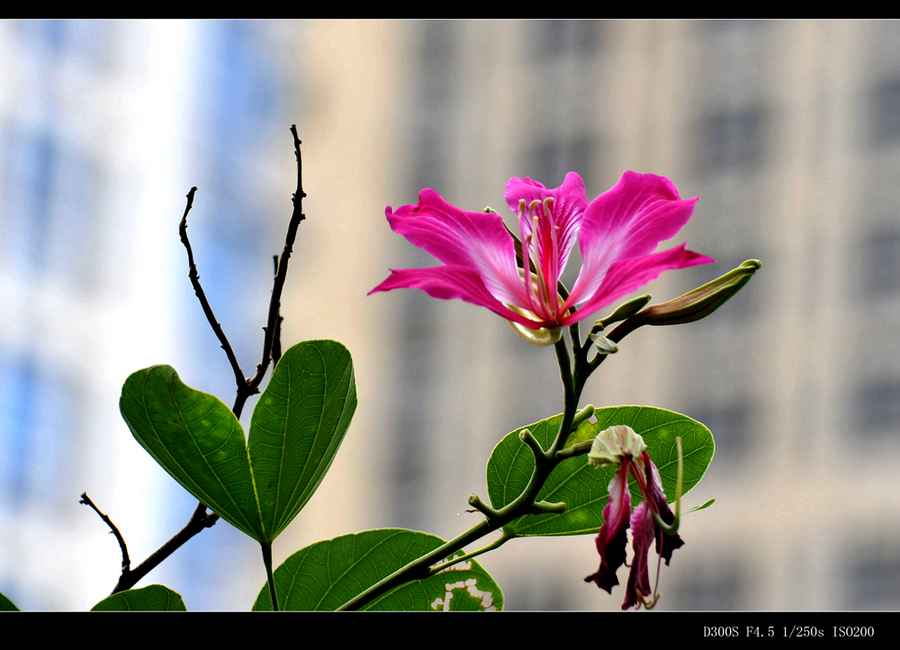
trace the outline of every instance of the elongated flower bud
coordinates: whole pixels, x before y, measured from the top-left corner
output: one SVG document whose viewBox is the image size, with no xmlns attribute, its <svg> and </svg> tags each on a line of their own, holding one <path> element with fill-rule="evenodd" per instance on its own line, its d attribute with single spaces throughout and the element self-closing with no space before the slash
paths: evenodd
<svg viewBox="0 0 900 650">
<path fill-rule="evenodd" d="M 651 294 L 643 294 L 622 304 L 609 316 L 595 321 L 595 327 L 599 327 L 601 330 L 616 322 L 625 320 L 637 314 L 651 299 Z"/>
<path fill-rule="evenodd" d="M 714 312 L 738 292 L 752 277 L 761 266 L 761 261 L 751 259 L 716 279 L 674 299 L 663 303 L 652 305 L 624 322 L 613 332 L 616 342 L 642 325 L 664 326 L 687 323 L 702 319 Z"/>
</svg>

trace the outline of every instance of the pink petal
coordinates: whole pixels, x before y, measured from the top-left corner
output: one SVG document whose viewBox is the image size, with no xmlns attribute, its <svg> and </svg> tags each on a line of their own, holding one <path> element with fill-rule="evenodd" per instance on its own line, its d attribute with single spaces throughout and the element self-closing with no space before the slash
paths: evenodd
<svg viewBox="0 0 900 650">
<path fill-rule="evenodd" d="M 420 192 L 418 204 L 402 206 L 395 213 L 389 205 L 385 212 L 392 229 L 448 266 L 459 266 L 474 270 L 480 277 L 484 286 L 496 300 L 522 307 L 527 306 L 523 285 L 516 267 L 513 241 L 503 224 L 502 218 L 498 214 L 464 211 L 446 202 L 435 190 L 425 189 Z"/>
<path fill-rule="evenodd" d="M 485 285 L 477 271 L 461 266 L 439 266 L 417 269 L 391 270 L 391 275 L 368 294 L 400 288 L 414 288 L 423 290 L 430 296 L 441 299 L 460 299 L 473 304 L 485 307 L 506 319 L 514 321 L 536 330 L 540 325 L 511 310 L 493 296 Z"/>
<path fill-rule="evenodd" d="M 714 263 L 714 259 L 686 249 L 686 243 L 672 249 L 634 258 L 617 260 L 610 265 L 600 285 L 590 299 L 573 314 L 563 319 L 563 325 L 570 325 L 588 317 L 619 298 L 638 289 L 668 270 L 683 268 L 701 264 Z M 571 297 L 575 295 L 574 289 L 566 305 L 566 309 L 576 302 Z"/>
<path fill-rule="evenodd" d="M 628 609 L 638 603 L 637 594 L 648 596 L 653 592 L 650 586 L 648 564 L 648 555 L 650 546 L 654 538 L 654 532 L 656 528 L 651 512 L 646 503 L 642 503 L 635 508 L 630 521 L 633 540 L 633 555 L 630 573 L 626 587 L 626 595 L 621 609 Z"/>
<path fill-rule="evenodd" d="M 649 476 L 647 487 L 649 494 L 644 496 L 645 502 L 649 502 L 666 525 L 671 524 L 674 520 L 674 515 L 668 505 L 658 470 L 645 450 L 641 457 L 645 471 L 645 476 Z M 684 542 L 678 534 L 667 535 L 656 526 L 655 530 L 656 544 L 656 551 L 665 561 L 666 565 L 669 565 L 673 551 L 683 546 Z"/>
<path fill-rule="evenodd" d="M 542 270 L 552 287 L 561 274 L 576 239 L 584 211 L 588 204 L 588 199 L 582 178 L 576 172 L 569 172 L 562 185 L 552 190 L 548 189 L 542 184 L 529 178 L 511 178 L 506 187 L 504 196 L 513 213 L 519 214 L 519 201 L 524 199 L 526 207 L 536 200 L 543 204 L 544 199 L 550 197 L 554 198 L 553 211 L 555 226 L 559 229 L 556 233 L 558 253 L 552 269 L 542 265 Z M 551 259 L 551 237 L 553 228 L 541 205 L 536 211 L 539 218 L 538 227 L 539 231 L 535 236 L 535 252 L 534 259 L 548 263 Z M 520 232 L 523 239 L 532 233 L 533 224 L 530 218 L 520 216 Z"/>
<path fill-rule="evenodd" d="M 579 234 L 579 246 L 584 260 L 582 270 L 572 290 L 570 306 L 588 299 L 596 292 L 611 265 L 618 260 L 648 255 L 654 251 L 659 243 L 672 237 L 690 220 L 697 198 L 681 200 L 675 185 L 665 177 L 627 171 L 615 186 L 592 201 L 586 209 Z"/>
<path fill-rule="evenodd" d="M 617 569 L 625 562 L 627 537 L 626 532 L 628 528 L 631 505 L 630 492 L 627 485 L 628 467 L 630 461 L 624 459 L 609 486 L 609 502 L 603 512 L 604 522 L 596 539 L 596 546 L 601 558 L 601 564 L 598 571 L 585 579 L 586 583 L 592 581 L 599 587 L 611 593 L 612 587 L 619 584 L 616 574 Z"/>
</svg>

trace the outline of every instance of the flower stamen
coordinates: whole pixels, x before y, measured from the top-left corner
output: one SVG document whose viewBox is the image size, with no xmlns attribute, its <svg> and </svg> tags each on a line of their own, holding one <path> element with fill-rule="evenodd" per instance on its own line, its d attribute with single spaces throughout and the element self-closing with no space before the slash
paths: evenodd
<svg viewBox="0 0 900 650">
<path fill-rule="evenodd" d="M 556 294 L 557 290 L 559 267 L 559 228 L 552 210 L 554 203 L 553 197 L 546 197 L 543 201 L 543 207 L 545 218 L 548 220 L 551 246 L 551 254 L 548 263 L 547 273 L 549 277 L 547 278 L 548 284 L 548 294 L 551 286 Z M 559 306 L 552 310 L 557 321 L 562 317 Z M 548 307 L 550 305 L 548 296 Z"/>
<path fill-rule="evenodd" d="M 537 269 L 537 254 L 534 229 L 530 232 L 526 232 L 525 221 L 528 211 L 525 200 L 519 199 L 518 216 L 520 223 L 520 233 L 522 244 L 522 267 L 520 273 L 525 291 L 528 309 L 540 318 L 540 310 L 539 305 L 541 301 L 539 289 L 534 286 L 531 269 L 532 261 Z"/>
<path fill-rule="evenodd" d="M 543 270 L 538 260 L 535 261 L 535 270 L 538 280 L 538 301 L 542 307 L 540 316 L 546 319 L 550 319 L 551 315 L 547 308 L 549 305 L 549 293 Z M 533 227 L 532 228 L 532 235 L 538 232 L 539 217 L 535 214 L 532 218 Z M 545 242 L 539 241 L 542 248 Z M 534 208 L 534 201 L 531 208 Z"/>
<path fill-rule="evenodd" d="M 665 534 L 660 539 L 660 543 L 659 554 L 657 558 L 657 568 L 656 579 L 654 585 L 653 591 L 655 595 L 655 600 L 658 600 L 659 596 L 658 587 L 659 582 L 662 563 L 663 550 L 663 546 L 665 539 Z"/>
<path fill-rule="evenodd" d="M 675 502 L 674 517 L 671 524 L 666 524 L 654 509 L 653 515 L 656 525 L 667 535 L 673 535 L 677 533 L 680 523 L 680 503 L 683 485 L 683 454 L 681 437 L 675 437 L 678 461 Z"/>
<path fill-rule="evenodd" d="M 529 306 L 533 312 L 537 312 L 536 301 L 536 290 L 532 276 L 530 258 L 523 254 L 523 260 L 524 268 L 521 270 L 523 283 L 525 287 L 526 295 Z M 532 236 L 528 235 L 525 239 L 526 243 L 529 249 L 532 243 Z"/>
<path fill-rule="evenodd" d="M 635 610 L 639 609 L 642 604 L 646 610 L 652 609 L 657 603 L 661 595 L 657 591 L 649 600 L 644 597 L 640 592 L 636 590 L 636 597 L 638 602 Z"/>
</svg>

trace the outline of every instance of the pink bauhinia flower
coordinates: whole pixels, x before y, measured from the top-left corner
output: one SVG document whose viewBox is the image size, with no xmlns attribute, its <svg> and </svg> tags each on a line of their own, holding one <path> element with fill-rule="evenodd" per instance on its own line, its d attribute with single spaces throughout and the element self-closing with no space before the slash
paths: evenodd
<svg viewBox="0 0 900 650">
<path fill-rule="evenodd" d="M 589 203 L 581 176 L 571 171 L 561 186 L 552 190 L 529 178 L 512 178 L 506 186 L 505 199 L 518 218 L 522 253 L 521 267 L 517 264 L 515 242 L 498 214 L 491 212 L 468 212 L 450 205 L 434 189 L 421 190 L 418 205 L 405 205 L 395 211 L 388 205 L 385 213 L 392 229 L 442 262 L 444 266 L 390 271 L 391 275 L 370 293 L 400 288 L 418 288 L 439 299 L 457 298 L 487 308 L 505 318 L 525 340 L 542 345 L 554 344 L 561 336 L 561 327 L 576 323 L 669 270 L 715 261 L 685 248 L 686 244 L 654 253 L 659 243 L 672 237 L 689 221 L 697 198 L 682 200 L 674 184 L 664 177 L 627 171 L 614 187 Z M 567 299 L 561 298 L 556 287 L 577 238 L 584 263 Z"/>
<path fill-rule="evenodd" d="M 597 572 L 584 578 L 610 593 L 618 582 L 616 571 L 626 560 L 626 532 L 630 525 L 632 532 L 633 556 L 622 610 L 641 604 L 649 609 L 655 604 L 658 596 L 648 599 L 652 592 L 649 578 L 648 557 L 651 544 L 655 539 L 657 555 L 669 565 L 673 551 L 685 544 L 677 533 L 676 516 L 668 506 L 659 473 L 649 456 L 643 439 L 628 426 L 618 425 L 600 432 L 594 440 L 588 459 L 590 464 L 598 466 L 619 465 L 609 487 L 609 501 L 603 512 L 604 521 L 596 539 L 596 546 L 602 560 Z M 631 497 L 628 485 L 629 474 L 639 487 L 643 500 L 631 513 Z M 679 469 L 679 486 L 681 478 Z"/>
</svg>

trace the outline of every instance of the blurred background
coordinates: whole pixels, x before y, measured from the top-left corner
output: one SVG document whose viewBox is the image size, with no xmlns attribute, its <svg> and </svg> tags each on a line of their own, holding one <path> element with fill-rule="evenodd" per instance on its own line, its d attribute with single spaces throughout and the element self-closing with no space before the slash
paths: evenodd
<svg viewBox="0 0 900 650">
<path fill-rule="evenodd" d="M 140 448 L 117 411 L 121 385 L 133 370 L 163 362 L 176 367 L 185 383 L 233 403 L 233 374 L 193 294 L 177 229 L 189 187 L 199 186 L 189 229 L 204 289 L 247 374 L 258 364 L 274 255 L 281 252 L 296 176 L 289 126 L 296 122 L 303 146 L 306 221 L 301 225 L 283 301 L 284 347 L 303 339 L 336 338 L 354 355 L 360 405 L 339 455 L 312 501 L 274 545 L 276 564 L 308 543 L 370 528 L 408 527 L 451 538 L 478 521 L 465 511 L 469 493 L 485 495 L 484 467 L 491 450 L 507 431 L 561 411 L 562 396 L 553 352 L 528 345 L 487 309 L 404 290 L 365 296 L 394 269 L 437 264 L 388 228 L 383 209 L 416 202 L 419 189 L 433 186 L 452 204 L 476 211 L 488 204 L 506 214 L 502 192 L 510 176 L 529 176 L 555 188 L 568 170 L 581 173 L 591 199 L 611 187 L 627 169 L 671 177 L 685 198 L 701 196 L 690 224 L 666 248 L 682 242 L 719 262 L 668 274 L 646 288 L 658 302 L 674 297 L 756 257 L 764 267 L 737 297 L 705 321 L 677 327 L 641 329 L 629 337 L 588 384 L 582 403 L 652 405 L 685 413 L 711 427 L 718 450 L 705 480 L 684 499 L 687 509 L 715 497 L 715 506 L 684 518 L 681 534 L 686 543 L 660 577 L 661 609 L 898 609 L 900 598 L 900 22 L 857 21 L 345 21 L 1 21 L 0 36 L 0 590 L 23 609 L 88 609 L 110 592 L 120 574 L 120 549 L 101 520 L 77 501 L 84 490 L 123 531 L 135 566 L 185 524 L 197 503 Z M 592 537 L 514 540 L 480 560 L 504 588 L 507 609 L 620 609 L 622 586 L 610 596 L 581 580 L 600 563 Z M 223 522 L 195 537 L 139 584 L 164 583 L 182 594 L 189 609 L 249 609 L 265 579 L 257 544 Z"/>
</svg>

